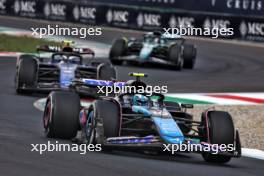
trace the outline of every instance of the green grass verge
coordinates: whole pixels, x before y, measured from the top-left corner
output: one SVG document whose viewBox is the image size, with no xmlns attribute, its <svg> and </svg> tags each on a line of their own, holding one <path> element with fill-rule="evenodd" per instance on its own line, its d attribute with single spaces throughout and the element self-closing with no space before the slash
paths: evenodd
<svg viewBox="0 0 264 176">
<path fill-rule="evenodd" d="M 215 103 L 207 101 L 198 100 L 194 100 L 190 99 L 182 98 L 175 97 L 165 96 L 165 101 L 175 102 L 179 103 L 192 104 L 215 104 Z M 152 99 L 157 99 L 157 97 L 152 97 Z"/>
<path fill-rule="evenodd" d="M 18 52 L 31 53 L 35 53 L 36 51 L 36 47 L 39 45 L 59 45 L 59 43 L 51 41 L 49 41 L 45 39 L 40 39 L 34 38 L 27 36 L 15 36 L 3 34 L 0 34 L 0 53 L 1 51 L 10 52 Z"/>
</svg>

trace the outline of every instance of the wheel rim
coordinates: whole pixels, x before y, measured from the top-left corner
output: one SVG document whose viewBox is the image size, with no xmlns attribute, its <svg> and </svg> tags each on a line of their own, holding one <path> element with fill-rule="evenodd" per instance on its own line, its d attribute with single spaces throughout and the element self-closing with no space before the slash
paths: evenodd
<svg viewBox="0 0 264 176">
<path fill-rule="evenodd" d="M 19 90 L 20 86 L 19 80 L 20 78 L 19 79 L 20 75 L 19 73 L 20 71 L 20 67 L 18 67 L 18 70 L 16 74 L 15 82 L 16 90 Z"/>
<path fill-rule="evenodd" d="M 88 144 L 92 144 L 94 142 L 93 138 L 94 139 L 95 134 L 93 119 L 94 119 L 92 115 L 90 119 L 89 117 L 86 124 L 86 130 L 85 130 L 87 142 Z"/>
<path fill-rule="evenodd" d="M 182 68 L 184 63 L 183 59 L 181 58 L 180 60 L 179 67 Z"/>
<path fill-rule="evenodd" d="M 51 105 L 50 101 L 47 103 L 47 107 L 46 107 L 43 119 L 44 127 L 47 131 L 48 129 L 49 124 L 51 113 Z"/>
</svg>

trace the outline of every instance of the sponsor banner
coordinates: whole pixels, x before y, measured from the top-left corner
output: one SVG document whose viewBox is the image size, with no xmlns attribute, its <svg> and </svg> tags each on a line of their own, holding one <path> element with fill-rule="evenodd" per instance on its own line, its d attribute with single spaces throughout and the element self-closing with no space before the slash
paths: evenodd
<svg viewBox="0 0 264 176">
<path fill-rule="evenodd" d="M 98 10 L 97 6 L 92 5 L 76 4 L 72 4 L 73 9 L 72 7 L 71 13 L 73 18 L 71 19 L 75 22 L 78 22 L 86 24 L 96 25 L 99 20 L 97 19 L 100 13 L 100 10 Z"/>
<path fill-rule="evenodd" d="M 23 1 L 16 0 L 14 3 L 13 9 L 15 14 L 15 15 L 31 17 L 36 17 L 37 14 L 36 14 L 39 9 L 36 8 L 38 8 L 37 5 L 37 1 L 33 0 L 21 0 Z"/>
<path fill-rule="evenodd" d="M 136 25 L 138 29 L 149 30 L 154 30 L 161 29 L 161 28 L 163 25 L 165 14 L 162 15 L 161 13 L 149 11 L 139 11 L 136 18 Z"/>
<path fill-rule="evenodd" d="M 219 38 L 259 41 L 264 41 L 264 11 L 262 8 L 262 3 L 264 0 L 240 0 L 195 0 L 176 0 L 156 1 L 134 0 L 122 1 L 100 0 L 105 3 L 99 3 L 96 1 L 78 1 L 52 0 L 0 0 L 0 14 L 5 15 L 10 15 L 61 21 L 80 23 L 89 25 L 108 26 L 128 29 L 145 30 L 151 31 L 156 30 L 162 30 L 162 28 L 187 27 L 204 29 L 205 28 L 222 28 L 226 29 L 233 28 L 233 35 L 219 36 Z M 202 4 L 205 9 L 210 11 L 203 12 L 191 8 L 195 8 L 202 7 L 201 4 Z M 146 4 L 155 5 L 156 8 L 144 8 Z M 165 6 L 173 8 L 173 10 L 158 8 Z M 220 12 L 226 12 L 225 14 L 213 13 L 209 12 L 218 12 L 220 8 Z M 120 6 L 121 3 L 132 6 Z M 186 10 L 176 10 L 179 8 L 178 7 Z M 223 9 L 231 9 L 228 15 L 229 11 Z M 196 4 L 194 7 L 189 4 Z M 248 5 L 252 6 L 248 10 Z M 201 1 L 200 5 L 197 1 Z M 138 5 L 135 7 L 131 5 Z M 242 5 L 244 8 L 240 9 Z"/>
<path fill-rule="evenodd" d="M 8 11 L 7 7 L 8 9 L 8 4 L 7 0 L 0 0 L 0 14 L 7 14 L 7 9 Z"/>
<path fill-rule="evenodd" d="M 130 28 L 134 28 L 133 21 L 137 16 L 137 14 L 135 10 L 127 8 L 123 8 L 109 7 L 110 8 L 106 8 L 105 15 L 105 22 L 104 24 L 111 26 L 125 28 L 129 27 Z"/>
<path fill-rule="evenodd" d="M 8 14 L 25 17 L 30 17 L 34 18 L 37 17 L 37 12 L 41 9 L 37 9 L 37 4 L 38 4 L 36 0 L 8 0 L 9 3 L 5 5 L 9 5 Z"/>
<path fill-rule="evenodd" d="M 41 12 L 45 19 L 55 20 L 59 20 L 66 21 L 67 19 L 67 17 L 71 17 L 71 3 L 62 1 L 44 1 L 46 2 L 41 2 L 42 10 Z"/>
<path fill-rule="evenodd" d="M 236 26 L 237 24 L 235 20 L 231 18 L 225 18 L 221 16 L 211 16 L 200 14 L 195 15 L 191 14 L 179 13 L 169 13 L 165 19 L 164 18 L 164 23 L 166 27 L 171 28 L 180 28 L 178 27 L 185 28 L 198 28 L 204 31 L 207 29 L 213 30 L 214 29 L 227 29 L 225 30 L 232 28 L 234 31 L 234 35 L 223 35 L 221 36 L 218 31 L 218 38 L 234 39 L 239 37 L 235 31 L 237 27 Z M 213 36 L 209 35 L 205 37 L 211 37 Z M 202 36 L 197 36 L 200 37 L 204 37 Z"/>
<path fill-rule="evenodd" d="M 251 20 L 249 19 L 242 19 L 240 22 L 238 31 L 236 32 L 240 34 L 240 38 L 244 40 L 259 41 L 264 41 L 264 20 L 262 19 Z"/>
<path fill-rule="evenodd" d="M 148 8 L 150 7 L 155 8 L 159 7 L 160 8 L 172 9 L 176 9 L 179 11 L 196 11 L 202 13 L 208 13 L 227 14 L 240 15 L 242 14 L 246 16 L 250 15 L 253 16 L 264 16 L 264 0 L 124 0 L 92 0 L 92 2 L 99 2 L 104 4 L 106 3 L 119 5 L 147 7 Z"/>
</svg>

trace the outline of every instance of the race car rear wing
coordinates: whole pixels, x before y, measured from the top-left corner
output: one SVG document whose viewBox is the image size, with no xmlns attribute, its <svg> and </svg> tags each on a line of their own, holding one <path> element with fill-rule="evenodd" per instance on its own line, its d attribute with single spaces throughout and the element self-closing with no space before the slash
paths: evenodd
<svg viewBox="0 0 264 176">
<path fill-rule="evenodd" d="M 89 97 L 95 99 L 99 99 L 102 97 L 113 97 L 115 96 L 115 92 L 110 92 L 106 93 L 104 88 L 109 87 L 121 87 L 125 86 L 125 82 L 115 81 L 103 80 L 91 79 L 87 79 L 81 78 L 83 79 L 78 79 L 74 80 L 70 86 L 70 88 L 73 88 L 80 96 Z M 103 90 L 105 91 L 102 91 Z"/>
<path fill-rule="evenodd" d="M 126 81 L 127 82 L 122 81 L 110 80 L 106 80 L 90 79 L 83 78 L 79 79 L 73 80 L 71 87 L 72 87 L 76 90 L 81 90 L 85 92 L 85 93 L 90 92 L 92 92 L 98 94 L 98 92 L 104 88 L 101 87 L 117 87 L 121 88 L 127 86 L 129 81 Z M 135 79 L 134 82 L 137 82 L 142 83 L 139 78 L 142 77 L 147 77 L 147 74 L 143 73 L 135 73 L 131 72 L 133 73 L 129 73 L 129 76 L 136 77 L 136 81 Z M 158 94 L 157 96 L 162 97 L 162 101 L 164 99 L 163 95 Z M 109 93 L 112 95 L 116 94 L 116 92 L 111 92 L 113 93 Z M 109 92 L 101 92 L 103 93 L 107 93 L 107 97 Z M 133 85 L 138 85 L 136 84 L 135 84 Z M 155 94 L 156 93 L 152 94 L 155 95 Z M 132 81 L 134 80 L 129 80 Z M 107 90 L 109 90 L 108 88 Z M 121 93 L 120 91 L 119 93 Z M 101 96 L 100 94 L 99 96 Z M 92 90 L 94 91 L 91 91 Z"/>
<path fill-rule="evenodd" d="M 79 79 L 78 82 L 79 83 L 88 87 L 106 86 L 112 86 L 121 87 L 125 86 L 125 84 L 126 82 L 117 81 L 105 80 L 89 79 L 82 78 L 84 79 Z"/>
<path fill-rule="evenodd" d="M 37 46 L 37 51 L 40 52 L 52 52 L 50 53 L 62 52 L 78 54 L 83 55 L 90 55 L 94 56 L 95 55 L 94 51 L 89 48 L 76 48 L 68 46 L 63 47 L 59 46 L 43 45 L 39 46 Z"/>
<path fill-rule="evenodd" d="M 112 86 L 121 87 L 125 86 L 127 82 L 122 81 L 110 80 L 103 80 L 91 79 L 87 79 L 83 78 L 78 80 L 80 81 L 78 82 L 81 82 L 86 85 L 89 86 Z M 130 71 L 129 76 L 134 77 L 136 77 L 136 80 L 140 81 L 139 78 L 141 77 L 145 77 L 149 76 L 145 73 L 141 73 L 131 72 Z"/>
</svg>

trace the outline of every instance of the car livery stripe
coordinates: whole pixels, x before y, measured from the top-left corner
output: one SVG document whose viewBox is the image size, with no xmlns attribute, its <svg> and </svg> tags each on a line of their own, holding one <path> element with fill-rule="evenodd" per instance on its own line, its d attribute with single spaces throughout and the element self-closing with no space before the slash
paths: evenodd
<svg viewBox="0 0 264 176">
<path fill-rule="evenodd" d="M 170 118 L 152 117 L 151 117 L 155 124 L 157 128 L 161 138 L 167 143 L 174 144 L 179 144 L 183 143 L 185 138 L 182 132 L 175 121 L 171 118 Z"/>
<path fill-rule="evenodd" d="M 155 137 L 151 135 L 152 136 L 140 137 L 133 137 L 135 136 L 128 137 L 130 136 L 124 137 L 117 137 L 107 138 L 107 143 L 114 144 L 130 144 L 145 143 L 145 144 L 147 143 L 151 143 L 159 141 L 155 138 Z"/>
</svg>

